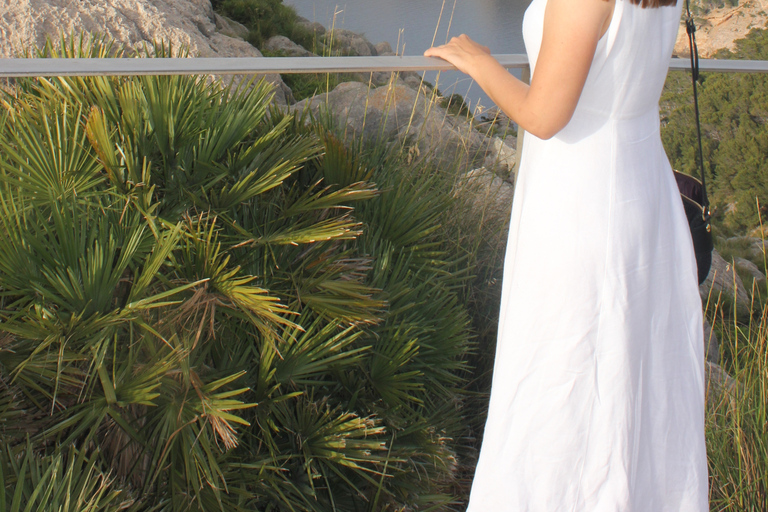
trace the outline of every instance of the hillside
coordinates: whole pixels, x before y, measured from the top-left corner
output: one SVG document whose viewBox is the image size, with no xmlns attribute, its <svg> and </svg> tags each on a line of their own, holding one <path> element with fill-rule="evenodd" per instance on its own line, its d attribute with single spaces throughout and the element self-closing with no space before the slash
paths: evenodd
<svg viewBox="0 0 768 512">
<path fill-rule="evenodd" d="M 768 0 L 733 0 L 722 2 L 704 0 L 694 3 L 692 9 L 697 25 L 696 37 L 700 58 L 711 58 L 718 50 L 725 49 L 733 50 L 735 46 L 735 41 L 746 36 L 748 32 L 754 28 L 764 28 L 768 22 Z M 689 55 L 688 42 L 685 27 L 681 22 L 681 27 L 675 47 L 675 54 L 680 56 Z"/>
</svg>

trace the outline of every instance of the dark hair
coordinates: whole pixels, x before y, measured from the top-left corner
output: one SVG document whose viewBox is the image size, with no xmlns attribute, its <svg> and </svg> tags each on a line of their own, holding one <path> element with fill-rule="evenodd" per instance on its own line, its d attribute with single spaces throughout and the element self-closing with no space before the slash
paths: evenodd
<svg viewBox="0 0 768 512">
<path fill-rule="evenodd" d="M 636 4 L 640 4 L 642 8 L 654 8 L 662 6 L 672 6 L 677 4 L 677 0 L 630 0 L 631 3 Z"/>
</svg>

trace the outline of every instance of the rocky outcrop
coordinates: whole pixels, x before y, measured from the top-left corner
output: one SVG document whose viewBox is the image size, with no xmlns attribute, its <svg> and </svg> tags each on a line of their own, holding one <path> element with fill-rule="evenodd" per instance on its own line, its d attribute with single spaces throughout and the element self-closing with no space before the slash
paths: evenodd
<svg viewBox="0 0 768 512">
<path fill-rule="evenodd" d="M 322 94 L 295 104 L 292 109 L 299 110 L 308 108 L 315 112 L 329 111 L 340 126 L 346 126 L 348 131 L 372 140 L 380 140 L 386 142 L 398 141 L 413 146 L 413 153 L 432 160 L 439 165 L 460 170 L 486 166 L 501 174 L 509 171 L 515 160 L 515 151 L 499 139 L 485 137 L 475 130 L 471 123 L 451 115 L 439 105 L 428 88 L 422 87 L 418 91 L 404 84 L 394 82 L 382 87 L 374 88 L 362 83 L 350 82 L 341 84 L 328 94 Z"/>
<path fill-rule="evenodd" d="M 0 16 L 0 57 L 11 57 L 31 48 L 44 45 L 48 37 L 58 41 L 61 34 L 103 34 L 129 49 L 139 49 L 156 41 L 165 41 L 177 49 L 187 48 L 192 56 L 209 57 L 260 57 L 261 53 L 247 42 L 234 36 L 243 32 L 239 25 L 214 14 L 210 0 L 0 0 L 2 12 Z M 276 101 L 285 104 L 287 88 L 277 75 L 269 75 L 267 79 L 276 85 Z"/>
<path fill-rule="evenodd" d="M 297 57 L 302 57 L 315 56 L 315 54 L 294 42 L 284 36 L 278 35 L 272 37 L 265 42 L 262 49 L 282 56 Z"/>
<path fill-rule="evenodd" d="M 696 38 L 700 58 L 709 58 L 719 50 L 725 48 L 731 50 L 735 48 L 735 41 L 745 37 L 752 28 L 765 28 L 768 21 L 768 0 L 741 0 L 736 7 L 725 4 L 724 8 L 714 9 L 704 14 L 697 14 L 695 17 L 697 25 Z M 674 50 L 676 55 L 683 56 L 690 55 L 686 30 L 682 23 Z"/>
</svg>

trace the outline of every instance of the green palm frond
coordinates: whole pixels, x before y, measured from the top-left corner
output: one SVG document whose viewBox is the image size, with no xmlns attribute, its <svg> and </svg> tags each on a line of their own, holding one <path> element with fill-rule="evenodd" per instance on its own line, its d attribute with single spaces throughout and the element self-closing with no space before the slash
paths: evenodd
<svg viewBox="0 0 768 512">
<path fill-rule="evenodd" d="M 0 452 L 0 510 L 10 512 L 115 512 L 127 508 L 134 501 L 114 487 L 114 480 L 98 468 L 98 454 L 88 456 L 82 451 L 78 451 L 73 448 L 49 457 L 41 457 L 35 454 L 32 444 L 28 442 L 15 449 L 6 444 Z"/>
<path fill-rule="evenodd" d="M 320 317 L 313 319 L 306 313 L 296 320 L 296 326 L 285 329 L 279 349 L 281 358 L 275 362 L 275 379 L 282 384 L 293 387 L 331 384 L 334 380 L 334 373 L 340 368 L 353 368 L 362 362 L 365 352 L 371 348 L 359 342 L 365 333 L 354 327 L 343 328 L 338 321 L 324 322 Z"/>
<path fill-rule="evenodd" d="M 0 177 L 4 181 L 13 180 L 13 185 L 23 191 L 31 199 L 37 201 L 65 200 L 70 197 L 86 197 L 102 181 L 97 160 L 90 148 L 82 122 L 83 107 L 66 103 L 58 105 L 32 99 L 25 101 L 16 101 L 9 117 L 9 122 L 13 123 L 15 129 L 6 131 L 7 136 L 0 140 L 0 165 L 4 172 Z"/>
</svg>

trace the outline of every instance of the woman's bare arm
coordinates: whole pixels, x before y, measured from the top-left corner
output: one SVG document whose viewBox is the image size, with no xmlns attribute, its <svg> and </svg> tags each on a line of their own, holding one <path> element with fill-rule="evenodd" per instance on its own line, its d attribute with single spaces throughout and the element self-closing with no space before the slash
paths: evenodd
<svg viewBox="0 0 768 512">
<path fill-rule="evenodd" d="M 492 57 L 487 47 L 481 46 L 465 35 L 453 38 L 448 44 L 426 50 L 425 55 L 445 59 L 473 78 L 499 107 L 513 120 L 525 130 L 541 138 L 550 138 L 562 129 L 570 120 L 576 107 L 589 71 L 598 41 L 609 26 L 615 0 L 548 0 L 545 14 L 543 38 L 534 76 L 529 86 L 513 76 Z"/>
</svg>

